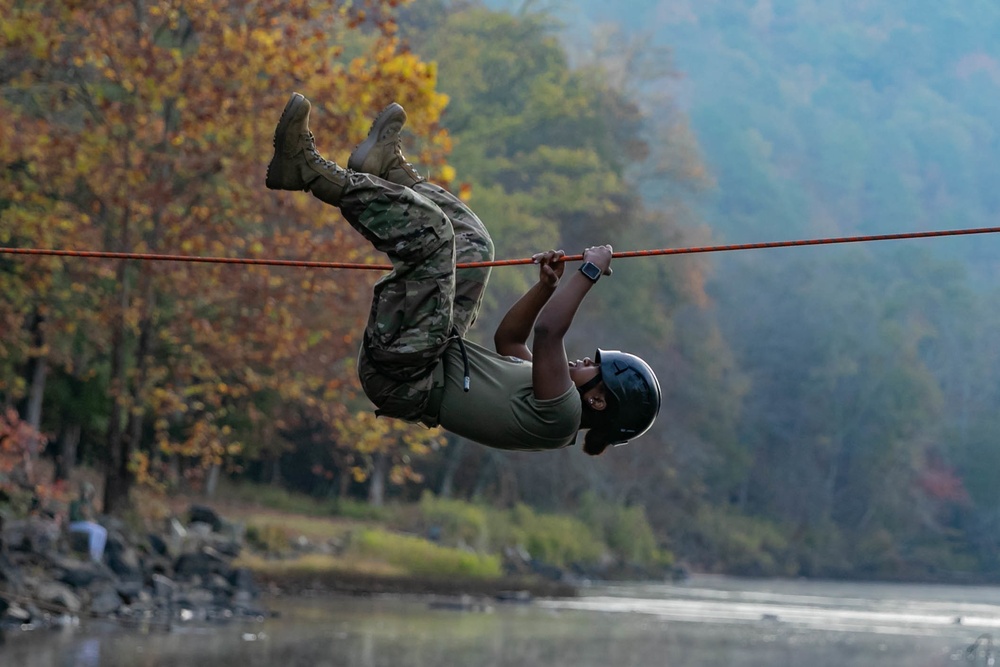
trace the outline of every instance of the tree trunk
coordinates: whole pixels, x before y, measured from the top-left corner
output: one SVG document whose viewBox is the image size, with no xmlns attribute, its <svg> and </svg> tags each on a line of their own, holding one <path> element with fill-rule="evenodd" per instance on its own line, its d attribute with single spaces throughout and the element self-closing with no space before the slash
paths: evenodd
<svg viewBox="0 0 1000 667">
<path fill-rule="evenodd" d="M 107 434 L 107 453 L 103 504 L 105 513 L 113 513 L 119 508 L 125 506 L 129 483 L 121 477 L 121 470 L 127 470 L 127 448 L 124 430 L 127 405 L 126 362 L 126 330 L 125 314 L 129 301 L 127 263 L 123 261 L 118 264 L 116 275 L 120 291 L 118 309 L 113 327 L 111 345 L 110 390 L 112 401 Z"/>
<path fill-rule="evenodd" d="M 126 416 L 122 411 L 122 406 L 116 402 L 117 419 L 112 422 L 118 425 L 116 429 L 117 446 L 110 448 L 112 455 L 108 471 L 108 481 L 105 492 L 105 513 L 112 514 L 128 503 L 128 497 L 135 477 L 129 468 L 132 453 L 141 441 L 144 424 L 144 402 L 143 397 L 153 337 L 153 327 L 152 314 L 155 310 L 155 294 L 149 274 L 144 272 L 139 275 L 142 286 L 144 308 L 135 353 L 135 372 L 132 384 L 128 384 L 124 371 L 125 365 L 124 320 L 117 330 L 121 332 L 121 346 L 119 375 L 121 396 L 129 407 L 125 428 L 122 432 L 121 422 Z M 124 286 L 122 311 L 124 315 L 127 297 Z M 109 439 L 109 445 L 115 443 Z"/>
<path fill-rule="evenodd" d="M 213 498 L 217 490 L 220 477 L 221 467 L 219 464 L 213 464 L 210 468 L 206 479 L 205 492 L 205 496 L 208 498 Z"/>
<path fill-rule="evenodd" d="M 44 393 L 48 369 L 47 358 L 43 356 L 34 357 L 27 403 L 26 420 L 31 427 L 37 431 L 41 431 L 41 421 Z"/>
<path fill-rule="evenodd" d="M 368 494 L 368 501 L 370 505 L 377 507 L 382 507 L 384 503 L 385 491 L 385 486 L 388 464 L 388 458 L 384 452 L 379 451 L 374 454 L 373 469 L 370 479 Z"/>
<path fill-rule="evenodd" d="M 497 465 L 497 456 L 492 450 L 486 453 L 486 463 L 480 467 L 472 493 L 473 500 L 478 500 L 482 498 L 486 492 L 488 487 L 496 478 L 498 472 Z"/>
<path fill-rule="evenodd" d="M 454 437 L 448 437 L 449 445 L 446 454 L 446 460 L 437 495 L 442 498 L 451 498 L 454 492 L 454 479 L 458 469 L 462 461 L 462 456 L 465 445 L 465 441 Z"/>
<path fill-rule="evenodd" d="M 55 481 L 68 481 L 72 474 L 76 462 L 78 447 L 82 430 L 82 426 L 78 423 L 72 423 L 63 429 L 59 445 L 59 452 L 56 459 L 55 476 Z"/>
<path fill-rule="evenodd" d="M 268 460 L 269 470 L 267 474 L 267 478 L 269 483 L 274 486 L 279 486 L 282 484 L 283 478 L 281 470 L 281 458 L 280 454 L 273 454 L 271 458 Z"/>
<path fill-rule="evenodd" d="M 29 386 L 25 412 L 26 422 L 37 432 L 41 432 L 41 420 L 45 386 L 48 368 L 44 336 L 42 328 L 44 318 L 36 309 L 31 321 L 32 344 L 35 352 L 30 361 L 28 378 Z M 29 484 L 34 484 L 34 465 L 37 461 L 38 455 L 38 448 L 41 443 L 33 438 L 29 444 L 25 470 Z"/>
</svg>

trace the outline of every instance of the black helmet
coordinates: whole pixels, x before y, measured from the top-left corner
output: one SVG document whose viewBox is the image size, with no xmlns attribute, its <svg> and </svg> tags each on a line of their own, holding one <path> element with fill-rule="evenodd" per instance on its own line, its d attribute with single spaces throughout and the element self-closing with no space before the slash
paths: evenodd
<svg viewBox="0 0 1000 667">
<path fill-rule="evenodd" d="M 598 349 L 594 359 L 600 366 L 602 381 L 617 401 L 616 411 L 605 431 L 609 437 L 609 444 L 622 444 L 645 433 L 654 422 L 660 409 L 661 395 L 658 380 L 649 365 L 637 356 L 619 351 Z"/>
</svg>

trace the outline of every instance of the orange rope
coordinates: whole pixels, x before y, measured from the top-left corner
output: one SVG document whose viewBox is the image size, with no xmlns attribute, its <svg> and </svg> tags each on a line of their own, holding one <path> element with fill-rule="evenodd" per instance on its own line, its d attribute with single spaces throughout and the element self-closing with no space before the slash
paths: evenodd
<svg viewBox="0 0 1000 667">
<path fill-rule="evenodd" d="M 291 260 L 256 258 L 240 258 L 141 253 L 0 247 L 0 254 L 53 256 L 110 259 L 235 264 L 338 269 L 378 270 L 383 271 L 392 270 L 390 265 L 300 260 Z M 623 258 L 706 253 L 742 250 L 839 244 L 910 239 L 916 239 L 998 233 L 1000 227 L 966 229 L 839 237 L 770 242 L 613 252 L 613 258 Z M 532 264 L 532 258 L 513 259 L 460 263 L 455 268 L 477 268 L 491 266 L 506 266 Z M 583 254 L 564 256 L 563 261 L 582 261 Z"/>
</svg>

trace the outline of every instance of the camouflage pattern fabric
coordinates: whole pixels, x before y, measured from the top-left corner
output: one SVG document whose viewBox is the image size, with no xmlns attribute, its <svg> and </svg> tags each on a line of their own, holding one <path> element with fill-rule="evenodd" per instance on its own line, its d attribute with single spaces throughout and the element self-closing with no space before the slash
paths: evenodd
<svg viewBox="0 0 1000 667">
<path fill-rule="evenodd" d="M 394 269 L 375 284 L 369 320 L 364 335 L 364 349 L 359 359 L 359 378 L 367 396 L 379 407 L 378 414 L 414 421 L 420 419 L 434 383 L 433 370 L 455 335 L 464 336 L 476 319 L 490 273 L 490 267 L 455 270 L 456 262 L 490 261 L 494 256 L 493 243 L 484 225 L 472 211 L 456 197 L 439 186 L 422 181 L 409 189 L 368 174 L 351 173 L 339 206 L 347 221 L 390 259 Z"/>
</svg>

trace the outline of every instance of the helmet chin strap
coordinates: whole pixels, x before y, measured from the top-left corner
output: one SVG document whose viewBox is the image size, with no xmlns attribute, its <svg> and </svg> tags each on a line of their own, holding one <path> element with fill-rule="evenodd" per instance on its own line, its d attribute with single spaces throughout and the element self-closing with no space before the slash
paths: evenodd
<svg viewBox="0 0 1000 667">
<path fill-rule="evenodd" d="M 602 375 L 599 369 L 597 374 L 592 378 L 582 385 L 578 387 L 578 390 L 582 396 L 592 389 L 598 386 L 602 381 Z"/>
</svg>

